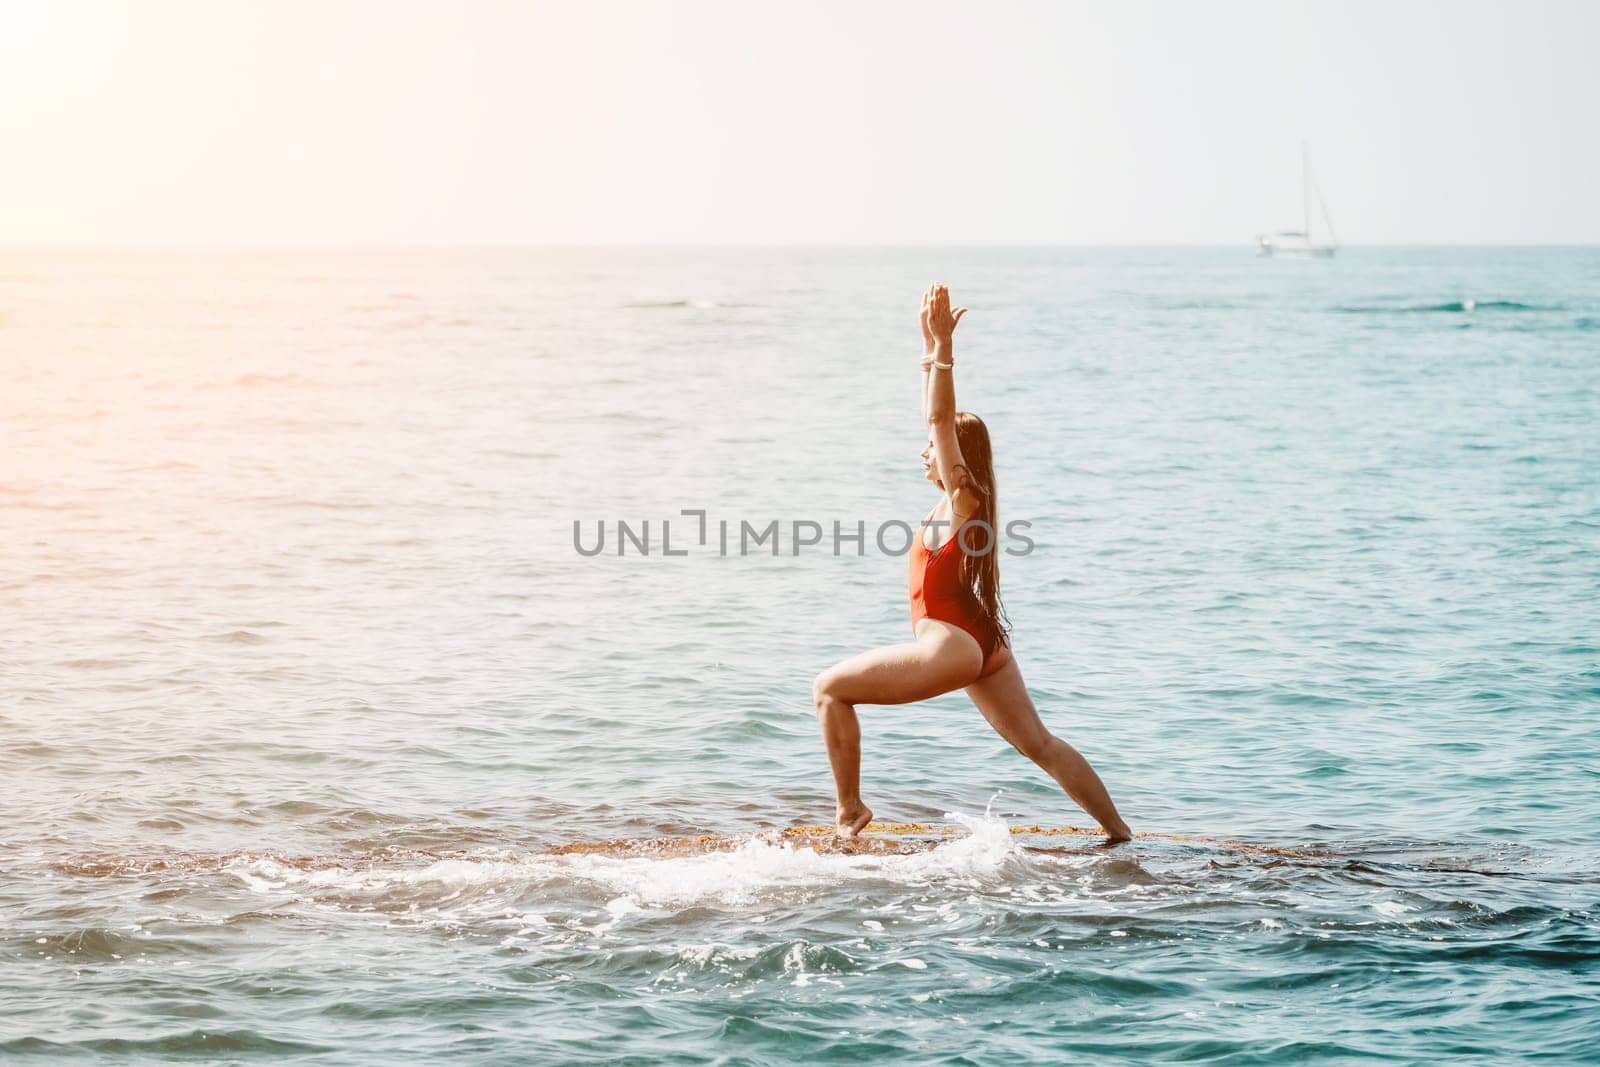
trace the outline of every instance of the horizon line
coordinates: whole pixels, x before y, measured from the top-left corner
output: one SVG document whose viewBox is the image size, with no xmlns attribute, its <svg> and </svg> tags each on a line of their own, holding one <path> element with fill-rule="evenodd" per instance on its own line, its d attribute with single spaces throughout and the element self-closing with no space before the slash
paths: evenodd
<svg viewBox="0 0 1600 1067">
<path fill-rule="evenodd" d="M 763 241 L 717 242 L 683 241 L 433 241 L 337 240 L 276 241 L 86 242 L 73 241 L 15 242 L 0 240 L 0 251 L 210 251 L 342 249 L 346 250 L 591 249 L 951 249 L 1255 249 L 1251 241 L 1164 242 L 1148 241 L 1119 243 L 1081 242 L 960 241 L 956 242 Z M 1600 240 L 1562 241 L 1484 241 L 1438 242 L 1385 241 L 1340 243 L 1336 249 L 1597 248 Z"/>
</svg>

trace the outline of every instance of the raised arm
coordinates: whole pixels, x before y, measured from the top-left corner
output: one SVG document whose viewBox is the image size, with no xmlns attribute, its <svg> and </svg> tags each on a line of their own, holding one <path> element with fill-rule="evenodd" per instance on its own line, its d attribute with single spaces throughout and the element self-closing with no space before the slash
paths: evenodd
<svg viewBox="0 0 1600 1067">
<path fill-rule="evenodd" d="M 931 379 L 931 370 L 935 348 L 935 340 L 930 327 L 930 315 L 933 287 L 931 286 L 924 292 L 919 318 L 924 348 L 921 364 L 921 413 L 924 424 L 928 423 Z"/>
<path fill-rule="evenodd" d="M 926 417 L 932 437 L 935 465 L 940 481 L 951 501 L 952 511 L 958 524 L 979 511 L 977 491 L 961 454 L 955 427 L 956 408 L 953 381 L 953 331 L 967 308 L 951 309 L 947 287 L 937 284 L 930 289 L 927 301 L 927 327 L 933 341 L 932 360 L 926 374 L 928 378 Z"/>
</svg>

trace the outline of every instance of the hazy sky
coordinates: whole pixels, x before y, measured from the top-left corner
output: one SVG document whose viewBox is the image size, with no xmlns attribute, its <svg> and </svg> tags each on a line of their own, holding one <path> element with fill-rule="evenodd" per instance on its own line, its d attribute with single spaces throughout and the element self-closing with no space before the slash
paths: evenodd
<svg viewBox="0 0 1600 1067">
<path fill-rule="evenodd" d="M 1339 236 L 1346 242 L 1600 242 L 1600 3 L 1364 3 L 728 2 L 301 0 L 0 0 L 0 243 L 467 242 L 817 242 L 1236 243 L 1299 221 L 1299 141 L 1306 139 Z"/>
</svg>

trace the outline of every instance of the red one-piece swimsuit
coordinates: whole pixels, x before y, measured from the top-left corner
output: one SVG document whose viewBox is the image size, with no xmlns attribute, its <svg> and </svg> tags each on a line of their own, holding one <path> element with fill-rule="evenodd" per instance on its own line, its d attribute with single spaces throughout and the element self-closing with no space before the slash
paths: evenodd
<svg viewBox="0 0 1600 1067">
<path fill-rule="evenodd" d="M 912 627 L 925 618 L 933 618 L 956 625 L 974 637 L 985 656 L 978 678 L 986 677 L 1004 664 L 1000 651 L 1006 644 L 1005 637 L 987 617 L 976 595 L 962 580 L 960 571 L 963 553 L 958 541 L 973 523 L 969 520 L 958 534 L 935 550 L 926 548 L 922 528 L 916 531 L 909 554 L 909 590 Z M 975 536 L 969 536 L 968 544 L 979 545 L 983 544 L 981 527 Z"/>
</svg>

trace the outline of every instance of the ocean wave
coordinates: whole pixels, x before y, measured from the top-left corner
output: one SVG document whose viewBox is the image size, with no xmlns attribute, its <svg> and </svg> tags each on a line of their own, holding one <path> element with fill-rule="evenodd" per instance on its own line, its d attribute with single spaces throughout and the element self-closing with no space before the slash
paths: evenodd
<svg viewBox="0 0 1600 1067">
<path fill-rule="evenodd" d="M 833 852 L 793 846 L 770 835 L 714 840 L 704 849 L 683 854 L 643 851 L 525 854 L 497 852 L 436 860 L 423 866 L 352 864 L 240 855 L 219 866 L 253 891 L 265 893 L 298 892 L 314 899 L 329 899 L 379 910 L 446 905 L 471 898 L 550 887 L 582 888 L 606 898 L 614 919 L 636 909 L 680 909 L 706 905 L 746 906 L 797 893 L 807 896 L 850 882 L 866 880 L 910 884 L 949 879 L 1003 881 L 1010 864 L 1025 854 L 1002 820 L 956 814 L 950 816 L 970 825 L 970 835 L 912 851 Z"/>
<path fill-rule="evenodd" d="M 190 958 L 218 955 L 222 950 L 219 945 L 202 937 L 184 937 L 167 934 L 156 935 L 142 929 L 129 933 L 103 927 L 90 927 L 55 932 L 29 939 L 35 953 L 56 956 L 76 956 L 81 961 L 116 961 L 139 957 L 165 957 Z"/>
<path fill-rule="evenodd" d="M 1471 313 L 1493 311 L 1520 312 L 1552 312 L 1566 310 L 1558 305 L 1539 305 L 1507 300 L 1486 300 L 1464 299 L 1439 303 L 1402 305 L 1338 305 L 1333 310 L 1338 313 L 1349 314 L 1407 314 L 1430 313 Z"/>
<path fill-rule="evenodd" d="M 281 1055 L 321 1053 L 334 1051 L 333 1046 L 297 1041 L 280 1040 L 254 1029 L 207 1030 L 194 1029 L 155 1037 L 112 1037 L 72 1041 L 56 1041 L 30 1036 L 0 1043 L 0 1055 L 91 1053 L 122 1056 L 144 1054 L 155 1056 L 202 1054 L 212 1056 L 234 1053 L 263 1053 Z"/>
<path fill-rule="evenodd" d="M 624 303 L 622 307 L 630 309 L 693 309 L 700 310 L 750 307 L 755 305 L 717 301 L 698 298 L 681 298 L 658 301 L 640 301 Z"/>
</svg>

